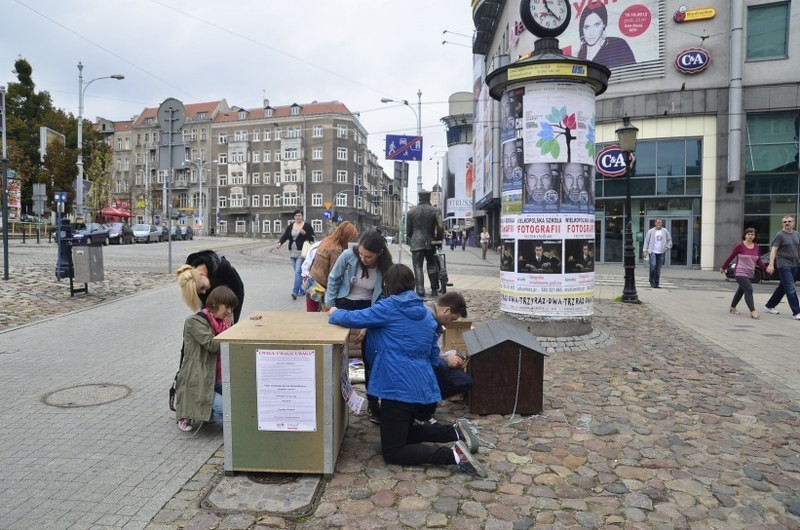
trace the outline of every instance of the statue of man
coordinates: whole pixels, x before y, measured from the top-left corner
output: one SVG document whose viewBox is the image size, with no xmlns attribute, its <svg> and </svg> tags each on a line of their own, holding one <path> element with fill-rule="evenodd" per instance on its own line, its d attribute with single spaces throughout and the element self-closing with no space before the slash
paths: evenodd
<svg viewBox="0 0 800 530">
<path fill-rule="evenodd" d="M 419 204 L 408 213 L 407 220 L 407 232 L 408 242 L 412 255 L 412 261 L 416 283 L 415 290 L 419 296 L 425 297 L 423 266 L 423 260 L 427 265 L 427 271 L 431 286 L 431 297 L 438 297 L 439 287 L 438 264 L 435 253 L 434 240 L 440 245 L 443 235 L 443 224 L 440 210 L 430 204 L 430 192 L 423 191 L 418 194 Z"/>
</svg>

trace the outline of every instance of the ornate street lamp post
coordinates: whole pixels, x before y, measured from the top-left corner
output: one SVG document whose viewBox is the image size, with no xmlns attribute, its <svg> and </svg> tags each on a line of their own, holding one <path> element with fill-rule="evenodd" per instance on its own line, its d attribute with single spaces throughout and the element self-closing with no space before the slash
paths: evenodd
<svg viewBox="0 0 800 530">
<path fill-rule="evenodd" d="M 623 120 L 623 125 L 616 129 L 619 146 L 624 155 L 626 170 L 625 174 L 626 184 L 624 251 L 623 255 L 625 275 L 622 302 L 640 304 L 636 290 L 634 270 L 635 270 L 635 258 L 632 228 L 631 183 L 631 168 L 634 162 L 633 153 L 636 148 L 638 128 L 631 124 L 629 117 L 625 116 Z"/>
</svg>

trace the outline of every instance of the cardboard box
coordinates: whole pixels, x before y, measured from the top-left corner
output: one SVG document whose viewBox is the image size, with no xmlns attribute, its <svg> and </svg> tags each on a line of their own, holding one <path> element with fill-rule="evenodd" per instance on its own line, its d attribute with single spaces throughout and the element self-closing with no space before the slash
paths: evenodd
<svg viewBox="0 0 800 530">
<path fill-rule="evenodd" d="M 472 328 L 472 321 L 466 320 L 458 320 L 447 325 L 443 335 L 442 352 L 450 350 L 455 350 L 460 354 L 466 355 L 466 348 L 463 334 L 467 331 Z"/>
</svg>

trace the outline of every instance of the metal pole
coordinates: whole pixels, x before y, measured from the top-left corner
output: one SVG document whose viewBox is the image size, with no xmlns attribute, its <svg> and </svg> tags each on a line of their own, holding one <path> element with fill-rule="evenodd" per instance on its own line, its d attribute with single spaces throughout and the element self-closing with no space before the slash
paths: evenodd
<svg viewBox="0 0 800 530">
<path fill-rule="evenodd" d="M 199 187 L 199 208 L 200 230 L 200 235 L 202 235 L 202 231 L 204 226 L 203 219 L 203 196 L 202 189 L 203 173 L 204 161 L 200 158 L 199 169 L 199 180 L 200 178 Z"/>
<path fill-rule="evenodd" d="M 421 96 L 422 94 L 421 89 L 418 89 L 418 101 L 417 124 L 417 136 L 421 138 Z M 423 189 L 422 172 L 422 156 L 420 152 L 420 158 L 418 162 L 417 189 L 418 196 Z"/>
<path fill-rule="evenodd" d="M 640 304 L 636 290 L 634 270 L 635 270 L 635 262 L 634 247 L 632 233 L 632 216 L 631 193 L 631 163 L 630 165 L 631 152 L 625 151 L 624 155 L 626 166 L 626 200 L 625 205 L 626 213 L 624 249 L 624 283 L 623 294 L 621 300 L 622 302 Z"/>
<path fill-rule="evenodd" d="M 220 219 L 219 196 L 219 169 L 217 164 L 216 173 L 216 214 L 214 224 L 215 222 L 215 235 L 219 237 Z"/>
<path fill-rule="evenodd" d="M 83 78 L 82 74 L 83 66 L 80 61 L 77 66 L 79 70 L 79 100 L 78 117 L 77 146 L 78 150 L 77 165 L 78 170 L 76 190 L 76 201 L 77 213 L 83 217 L 83 210 L 84 206 L 83 199 L 83 163 L 82 152 L 83 148 L 82 139 L 82 126 L 84 99 Z"/>
<path fill-rule="evenodd" d="M 6 89 L 4 85 L 0 89 L 1 104 L 0 111 L 2 114 L 2 161 L 1 165 L 2 177 L 2 219 L 3 229 L 2 227 L 4 269 L 3 280 L 9 280 L 9 274 L 8 230 L 9 215 L 8 208 L 8 195 L 7 176 L 8 172 L 6 124 Z"/>
</svg>

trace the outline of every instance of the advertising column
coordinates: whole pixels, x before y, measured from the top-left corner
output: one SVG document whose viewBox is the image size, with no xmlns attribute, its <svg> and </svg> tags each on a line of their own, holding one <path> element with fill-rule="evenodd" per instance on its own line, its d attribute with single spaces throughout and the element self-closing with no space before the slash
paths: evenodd
<svg viewBox="0 0 800 530">
<path fill-rule="evenodd" d="M 555 38 L 538 39 L 531 57 L 492 72 L 487 78 L 491 96 L 501 101 L 500 130 L 503 174 L 501 217 L 502 256 L 500 278 L 500 310 L 515 318 L 531 323 L 532 333 L 542 336 L 582 335 L 590 332 L 593 309 L 595 250 L 594 169 L 595 149 L 595 96 L 605 90 L 610 71 L 601 65 L 561 55 Z"/>
</svg>

